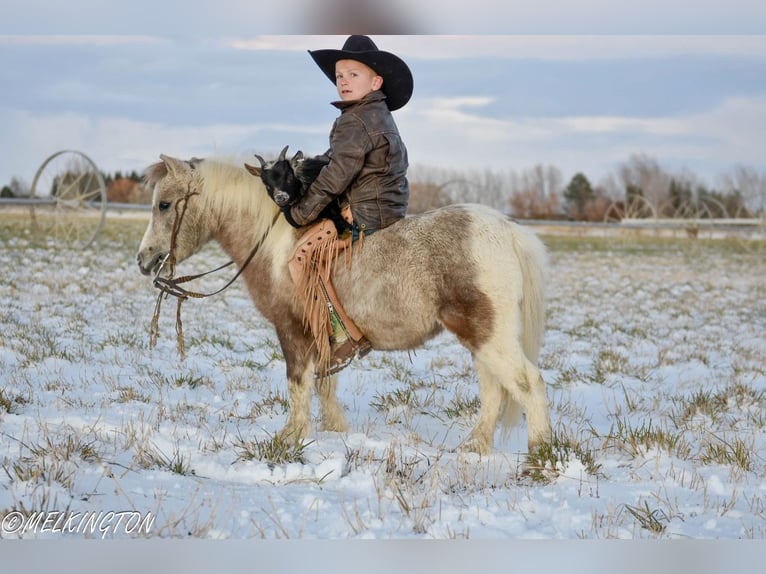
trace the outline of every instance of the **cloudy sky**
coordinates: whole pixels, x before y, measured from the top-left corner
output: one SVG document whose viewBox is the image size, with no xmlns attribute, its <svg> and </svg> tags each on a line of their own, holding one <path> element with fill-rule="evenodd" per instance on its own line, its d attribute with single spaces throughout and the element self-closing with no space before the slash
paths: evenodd
<svg viewBox="0 0 766 574">
<path fill-rule="evenodd" d="M 415 93 L 407 106 L 394 114 L 414 165 L 520 171 L 538 164 L 558 166 L 567 180 L 579 170 L 596 183 L 635 153 L 648 154 L 670 171 L 690 170 L 710 181 L 741 163 L 766 173 L 766 29 L 766 10 L 758 3 L 748 12 L 719 11 L 716 18 L 701 20 L 695 8 L 673 26 L 612 15 L 609 3 L 593 0 L 590 7 L 603 18 L 564 30 L 565 11 L 545 26 L 517 26 L 511 35 L 372 35 L 379 48 L 397 53 L 408 62 L 415 78 Z M 217 5 L 251 6 L 236 25 L 193 30 L 181 24 L 192 16 L 213 18 L 211 11 L 179 10 L 181 22 L 169 28 L 173 14 L 159 8 L 112 20 L 122 23 L 134 21 L 142 26 L 115 26 L 102 13 L 86 26 L 88 10 L 101 4 L 86 0 L 65 3 L 82 5 L 78 19 L 54 0 L 1 0 L 10 3 L 0 33 L 0 186 L 17 176 L 29 183 L 45 157 L 60 149 L 76 149 L 89 155 L 104 172 L 142 170 L 162 153 L 184 158 L 195 156 L 273 154 L 286 145 L 312 153 L 324 152 L 336 110 L 328 103 L 337 97 L 334 88 L 310 59 L 307 49 L 340 48 L 346 36 L 264 35 L 257 26 L 243 26 L 254 4 L 223 0 Z M 542 18 L 548 0 L 540 0 L 535 10 L 529 2 L 516 3 L 528 23 Z M 755 25 L 743 16 L 765 17 Z M 421 12 L 434 2 L 423 0 Z M 276 31 L 285 32 L 282 20 Z"/>
</svg>

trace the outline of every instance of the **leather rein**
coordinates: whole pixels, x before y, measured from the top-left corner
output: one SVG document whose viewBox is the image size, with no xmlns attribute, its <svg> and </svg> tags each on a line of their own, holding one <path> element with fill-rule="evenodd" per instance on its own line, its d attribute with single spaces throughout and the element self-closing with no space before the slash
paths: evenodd
<svg viewBox="0 0 766 574">
<path fill-rule="evenodd" d="M 235 282 L 255 256 L 272 230 L 281 212 L 277 211 L 269 226 L 255 244 L 235 275 L 219 289 L 209 293 L 204 293 L 186 289 L 180 285 L 217 272 L 233 264 L 232 260 L 214 269 L 202 273 L 174 278 L 176 261 L 175 254 L 176 240 L 180 226 L 187 209 L 189 199 L 199 193 L 188 190 L 182 199 L 175 204 L 175 217 L 171 233 L 171 238 L 169 251 L 160 264 L 153 280 L 153 286 L 160 290 L 156 303 L 150 329 L 150 348 L 153 348 L 159 335 L 159 317 L 162 301 L 171 295 L 177 298 L 176 328 L 178 349 L 181 357 L 185 358 L 185 349 L 181 316 L 181 305 L 187 298 L 206 298 L 221 293 Z M 167 264 L 171 270 L 166 278 L 160 276 Z"/>
</svg>

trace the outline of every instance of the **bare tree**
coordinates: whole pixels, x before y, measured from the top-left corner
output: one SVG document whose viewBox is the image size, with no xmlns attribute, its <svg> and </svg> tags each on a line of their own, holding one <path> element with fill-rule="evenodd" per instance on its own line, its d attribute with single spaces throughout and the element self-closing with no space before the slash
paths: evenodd
<svg viewBox="0 0 766 574">
<path fill-rule="evenodd" d="M 410 195 L 408 207 L 408 212 L 414 214 L 420 213 L 448 205 L 451 202 L 441 186 L 433 183 L 410 182 Z"/>
<path fill-rule="evenodd" d="M 525 170 L 520 174 L 512 174 L 512 178 L 511 193 L 524 192 L 532 192 L 546 199 L 551 199 L 555 196 L 560 196 L 563 188 L 563 176 L 561 171 L 556 167 L 551 165 L 545 166 L 538 164 L 533 167 Z"/>
<path fill-rule="evenodd" d="M 738 165 L 730 172 L 725 174 L 719 178 L 720 182 L 719 184 L 724 195 L 733 195 L 738 193 L 741 197 L 744 204 L 752 213 L 766 215 L 766 174 L 760 173 L 750 166 Z"/>
<path fill-rule="evenodd" d="M 507 178 L 498 173 L 488 169 L 482 170 L 474 169 L 463 172 L 453 171 L 449 179 L 441 183 L 443 189 L 454 203 L 461 202 L 478 203 L 504 210 L 509 192 L 509 185 Z"/>
<path fill-rule="evenodd" d="M 663 170 L 655 159 L 645 154 L 633 154 L 626 163 L 619 168 L 620 179 L 628 195 L 636 195 L 641 197 L 654 208 L 654 212 L 661 213 L 668 202 L 668 193 L 672 176 Z"/>
<path fill-rule="evenodd" d="M 490 170 L 462 170 L 421 166 L 411 166 L 408 171 L 408 177 L 411 186 L 417 184 L 424 186 L 420 191 L 425 191 L 433 196 L 433 190 L 429 191 L 434 185 L 440 189 L 440 194 L 439 202 L 454 203 L 470 202 L 488 205 L 502 210 L 506 208 L 508 196 L 510 192 L 510 185 L 507 177 Z"/>
<path fill-rule="evenodd" d="M 600 195 L 608 198 L 613 201 L 621 201 L 625 199 L 625 188 L 618 180 L 614 173 L 609 173 L 598 181 L 596 188 L 600 191 Z"/>
<path fill-rule="evenodd" d="M 563 175 L 557 167 L 551 165 L 545 166 L 538 164 L 533 167 L 525 170 L 521 174 L 511 173 L 511 192 L 509 200 L 513 216 L 521 218 L 550 219 L 561 217 L 561 204 L 560 199 L 562 187 Z"/>
</svg>

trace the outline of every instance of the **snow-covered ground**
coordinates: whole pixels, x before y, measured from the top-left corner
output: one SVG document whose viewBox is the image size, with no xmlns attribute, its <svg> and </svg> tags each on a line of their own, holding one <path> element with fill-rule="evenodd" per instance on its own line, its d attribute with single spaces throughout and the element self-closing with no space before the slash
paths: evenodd
<svg viewBox="0 0 766 574">
<path fill-rule="evenodd" d="M 156 296 L 149 279 L 140 275 L 133 259 L 144 225 L 139 222 L 110 220 L 94 248 L 85 251 L 57 248 L 30 235 L 20 218 L 0 218 L 0 516 L 3 538 L 126 537 L 389 539 L 765 538 L 766 522 L 766 260 L 737 242 L 548 237 L 552 266 L 547 327 L 541 363 L 548 388 L 556 440 L 532 476 L 516 476 L 526 450 L 526 428 L 496 438 L 496 453 L 483 457 L 453 450 L 470 430 L 478 401 L 469 354 L 447 334 L 414 353 L 373 353 L 340 373 L 339 395 L 351 424 L 348 434 L 317 432 L 303 448 L 280 448 L 274 436 L 287 419 L 283 361 L 272 329 L 256 312 L 239 283 L 214 298 L 188 301 L 182 309 L 187 356 L 182 361 L 176 349 L 174 301 L 164 302 L 158 345 L 149 349 L 149 327 Z M 22 533 L 12 521 L 56 512 L 90 518 L 98 513 L 132 512 L 152 522 L 149 529 L 44 529 L 39 521 Z M 179 272 L 207 270 L 226 258 L 212 245 L 186 264 Z M 199 288 L 219 286 L 224 279 L 217 275 Z"/>
</svg>

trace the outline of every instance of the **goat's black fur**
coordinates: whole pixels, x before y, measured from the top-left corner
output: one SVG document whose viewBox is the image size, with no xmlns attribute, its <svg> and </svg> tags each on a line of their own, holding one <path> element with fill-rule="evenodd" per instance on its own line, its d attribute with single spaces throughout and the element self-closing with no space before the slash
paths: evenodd
<svg viewBox="0 0 766 574">
<path fill-rule="evenodd" d="M 260 168 L 245 164 L 245 167 L 253 174 L 261 177 L 269 195 L 280 207 L 284 211 L 288 209 L 302 198 L 323 167 L 330 161 L 326 156 L 319 156 L 307 158 L 299 151 L 289 160 L 285 158 L 287 145 L 277 160 L 267 163 L 260 156 L 256 155 L 261 164 Z M 319 219 L 330 219 L 335 225 L 339 236 L 351 228 L 349 224 L 341 215 L 340 208 L 337 200 L 333 200 L 320 212 Z"/>
</svg>

